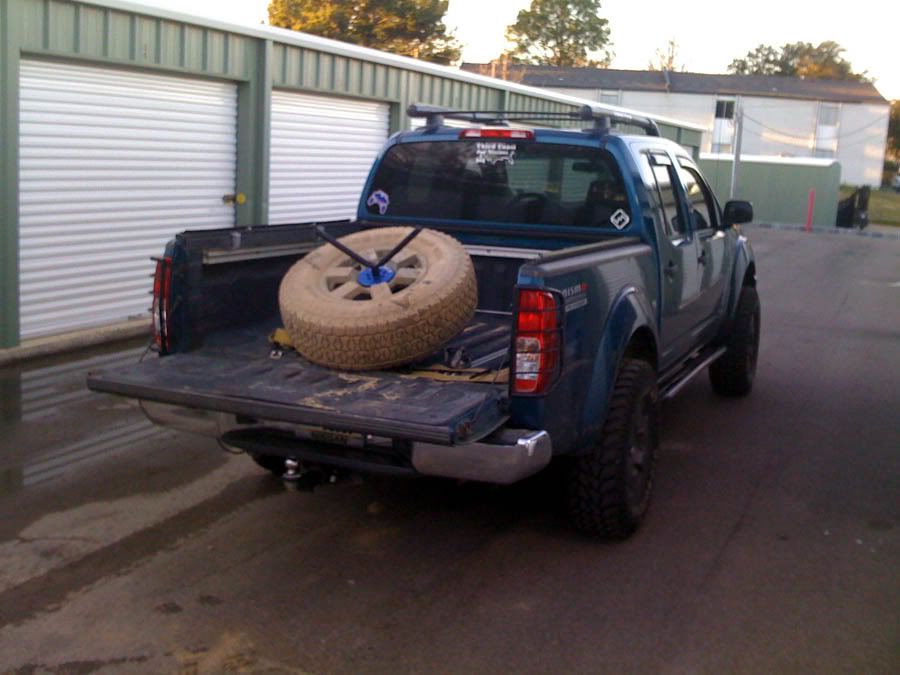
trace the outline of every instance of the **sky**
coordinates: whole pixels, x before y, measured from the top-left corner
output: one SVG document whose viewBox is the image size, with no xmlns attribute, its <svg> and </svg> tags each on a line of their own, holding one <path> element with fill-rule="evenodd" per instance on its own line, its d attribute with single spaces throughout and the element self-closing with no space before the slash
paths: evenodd
<svg viewBox="0 0 900 675">
<path fill-rule="evenodd" d="M 692 72 L 725 72 L 729 63 L 762 43 L 777 45 L 800 41 L 819 43 L 826 40 L 836 41 L 846 49 L 845 56 L 857 72 L 868 71 L 880 93 L 888 99 L 900 99 L 900 68 L 897 63 L 896 34 L 896 16 L 888 9 L 893 4 L 884 0 L 857 0 L 838 9 L 820 0 L 752 0 L 748 2 L 685 0 L 677 2 L 637 2 L 633 0 L 604 0 L 600 14 L 609 21 L 614 54 L 612 68 L 645 70 L 659 48 L 663 50 L 673 37 L 678 45 L 676 62 Z M 530 0 L 450 0 L 445 22 L 463 46 L 463 60 L 483 63 L 499 55 L 506 47 L 504 36 L 506 26 L 514 22 L 518 11 L 530 5 Z M 137 0 L 141 3 L 236 23 L 257 25 L 266 21 L 268 0 Z"/>
</svg>

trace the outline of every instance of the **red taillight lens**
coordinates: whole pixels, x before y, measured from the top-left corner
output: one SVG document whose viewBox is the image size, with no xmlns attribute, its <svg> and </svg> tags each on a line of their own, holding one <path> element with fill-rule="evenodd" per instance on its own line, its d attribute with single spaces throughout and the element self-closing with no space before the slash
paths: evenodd
<svg viewBox="0 0 900 675">
<path fill-rule="evenodd" d="M 515 350 L 515 375 L 513 386 L 513 393 L 541 393 L 552 383 L 559 370 L 560 364 L 561 329 L 559 317 L 559 306 L 555 295 L 549 292 L 526 289 L 521 289 L 519 293 L 519 303 L 514 350 Z"/>
<path fill-rule="evenodd" d="M 171 347 L 171 297 L 172 275 L 172 260 L 169 256 L 162 258 L 155 258 L 156 268 L 154 276 L 152 313 L 153 319 L 154 343 L 160 353 L 168 353 Z"/>
<path fill-rule="evenodd" d="M 529 140 L 533 140 L 534 136 L 534 132 L 530 130 L 518 129 L 483 129 L 474 128 L 461 130 L 459 137 L 464 139 L 473 138 L 496 139 Z"/>
</svg>

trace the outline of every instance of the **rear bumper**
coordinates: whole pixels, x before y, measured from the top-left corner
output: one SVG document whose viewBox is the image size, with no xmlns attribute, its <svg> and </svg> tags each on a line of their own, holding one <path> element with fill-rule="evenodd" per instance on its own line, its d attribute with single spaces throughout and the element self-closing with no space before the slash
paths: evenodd
<svg viewBox="0 0 900 675">
<path fill-rule="evenodd" d="M 552 440 L 546 431 L 507 430 L 482 442 L 453 446 L 444 446 L 421 443 L 414 443 L 412 451 L 412 466 L 421 474 L 501 484 L 513 483 L 536 473 L 548 465 L 552 456 Z"/>
<path fill-rule="evenodd" d="M 479 442 L 459 445 L 444 445 L 421 442 L 408 443 L 405 456 L 408 472 L 392 464 L 389 473 L 410 473 L 499 484 L 510 484 L 534 474 L 546 467 L 552 458 L 552 441 L 547 431 L 501 429 Z M 239 423 L 234 415 L 153 402 L 143 401 L 141 407 L 149 419 L 157 424 L 187 432 L 220 438 L 240 430 L 242 434 L 252 433 L 255 427 Z M 351 465 L 343 452 L 315 451 L 317 443 L 298 435 L 295 447 L 282 442 L 267 444 L 261 438 L 253 442 L 253 451 L 305 461 L 384 472 L 386 468 L 384 461 L 365 462 L 365 448 L 355 448 Z M 301 430 L 293 424 L 257 422 L 259 429 L 296 433 Z"/>
</svg>

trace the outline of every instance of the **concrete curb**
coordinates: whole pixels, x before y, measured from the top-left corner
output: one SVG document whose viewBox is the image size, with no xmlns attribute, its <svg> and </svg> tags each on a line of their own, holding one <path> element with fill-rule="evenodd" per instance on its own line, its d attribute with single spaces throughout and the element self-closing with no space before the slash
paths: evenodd
<svg viewBox="0 0 900 675">
<path fill-rule="evenodd" d="M 151 324 L 149 320 L 143 318 L 51 336 L 28 340 L 16 347 L 0 350 L 0 366 L 5 366 L 45 356 L 60 354 L 106 343 L 138 337 L 144 335 L 149 339 L 151 334 Z"/>
<path fill-rule="evenodd" d="M 845 236 L 854 236 L 883 239 L 900 240 L 900 228 L 896 228 L 898 232 L 885 232 L 867 229 L 861 230 L 853 228 L 835 228 L 813 227 L 810 234 L 819 234 Z M 805 231 L 804 225 L 794 224 L 766 223 L 752 223 L 743 227 L 779 230 L 800 231 Z"/>
</svg>

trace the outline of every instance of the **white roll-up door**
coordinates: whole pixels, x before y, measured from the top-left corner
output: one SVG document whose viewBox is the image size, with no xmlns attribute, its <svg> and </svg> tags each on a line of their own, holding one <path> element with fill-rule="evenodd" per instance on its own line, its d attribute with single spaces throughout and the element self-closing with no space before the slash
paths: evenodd
<svg viewBox="0 0 900 675">
<path fill-rule="evenodd" d="M 269 210 L 269 223 L 280 223 L 334 220 L 354 217 L 362 189 L 372 164 L 388 135 L 389 119 L 389 105 L 382 103 L 273 90 L 272 98 Z"/>
<path fill-rule="evenodd" d="M 152 263 L 149 256 L 160 255 L 167 240 L 181 230 L 232 227 L 235 209 L 221 198 L 235 191 L 237 95 L 235 84 L 68 64 L 22 60 L 20 74 L 20 330 L 24 338 L 103 324 L 146 314 L 150 301 Z"/>
</svg>

